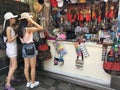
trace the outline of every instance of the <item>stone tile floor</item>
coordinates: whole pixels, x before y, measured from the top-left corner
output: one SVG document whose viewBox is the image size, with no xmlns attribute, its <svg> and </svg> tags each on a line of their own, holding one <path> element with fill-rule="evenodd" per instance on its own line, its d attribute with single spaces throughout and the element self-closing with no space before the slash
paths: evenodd
<svg viewBox="0 0 120 90">
<path fill-rule="evenodd" d="M 40 75 L 37 75 L 36 79 L 39 81 L 40 81 L 40 85 L 39 86 L 34 88 L 34 89 L 27 88 L 25 87 L 26 81 L 24 75 L 23 74 L 19 76 L 19 80 L 20 79 L 22 80 L 19 82 L 13 82 L 12 84 L 15 88 L 15 90 L 93 90 L 95 89 L 91 89 L 86 87 L 80 86 L 67 82 L 59 80 L 44 76 Z M 0 75 L 0 90 L 4 90 L 5 81 L 6 75 L 2 75 L 1 77 Z"/>
</svg>

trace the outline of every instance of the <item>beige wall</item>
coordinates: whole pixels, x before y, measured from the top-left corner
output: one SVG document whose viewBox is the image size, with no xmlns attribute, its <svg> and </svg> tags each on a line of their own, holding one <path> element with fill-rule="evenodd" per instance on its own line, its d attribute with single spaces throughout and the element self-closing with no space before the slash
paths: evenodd
<svg viewBox="0 0 120 90">
<path fill-rule="evenodd" d="M 51 51 L 53 58 L 49 60 L 45 61 L 44 62 L 43 67 L 44 65 L 44 70 L 56 73 L 65 75 L 70 76 L 81 79 L 87 80 L 93 82 L 100 83 L 98 84 L 110 85 L 111 76 L 104 71 L 103 68 L 103 61 L 101 60 L 102 56 L 102 45 L 90 44 L 85 44 L 87 49 L 89 53 L 89 57 L 85 58 L 84 63 L 84 67 L 81 69 L 76 69 L 75 66 L 76 53 L 73 42 L 63 42 L 64 46 L 67 51 L 67 53 L 64 57 L 64 65 L 62 65 L 64 66 L 54 65 L 54 58 L 56 51 L 55 53 L 55 49 L 52 43 L 54 41 L 48 41 L 48 43 L 50 46 L 51 47 Z"/>
</svg>

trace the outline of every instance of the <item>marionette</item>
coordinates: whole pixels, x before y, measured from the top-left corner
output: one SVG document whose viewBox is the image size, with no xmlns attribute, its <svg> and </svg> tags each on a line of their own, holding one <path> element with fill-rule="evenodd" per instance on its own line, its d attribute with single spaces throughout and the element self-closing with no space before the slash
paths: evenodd
<svg viewBox="0 0 120 90">
<path fill-rule="evenodd" d="M 108 1 L 106 4 L 105 14 L 105 18 L 109 18 L 109 12 L 108 5 Z"/>
<path fill-rule="evenodd" d="M 89 21 L 87 22 L 91 21 L 91 11 L 89 7 L 86 11 L 86 21 Z"/>
<path fill-rule="evenodd" d="M 101 6 L 99 4 L 98 9 L 98 23 L 102 22 L 101 21 L 101 8 L 100 10 Z"/>
<path fill-rule="evenodd" d="M 70 22 L 72 18 L 71 9 L 69 9 L 66 15 L 67 20 Z"/>
<path fill-rule="evenodd" d="M 97 15 L 96 14 L 95 7 L 93 7 L 92 14 L 92 18 L 93 20 L 96 19 Z"/>
<path fill-rule="evenodd" d="M 83 9 L 82 6 L 79 10 L 78 15 L 78 19 L 79 21 L 83 21 L 84 19 Z"/>
<path fill-rule="evenodd" d="M 114 10 L 114 6 L 112 5 L 110 9 L 109 16 L 110 19 L 114 18 L 115 16 Z"/>
</svg>

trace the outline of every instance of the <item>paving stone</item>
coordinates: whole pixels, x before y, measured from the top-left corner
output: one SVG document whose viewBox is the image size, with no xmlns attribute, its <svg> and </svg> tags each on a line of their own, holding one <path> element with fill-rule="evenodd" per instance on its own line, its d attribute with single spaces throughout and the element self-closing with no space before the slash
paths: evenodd
<svg viewBox="0 0 120 90">
<path fill-rule="evenodd" d="M 51 90 L 56 90 L 56 87 L 52 86 L 48 89 Z"/>
<path fill-rule="evenodd" d="M 26 88 L 25 85 L 22 85 L 14 88 L 17 90 L 29 90 L 29 88 Z"/>
<path fill-rule="evenodd" d="M 69 85 L 69 90 L 75 90 L 76 85 L 69 83 L 70 87 Z"/>
<path fill-rule="evenodd" d="M 88 90 L 85 88 L 80 86 L 76 86 L 75 89 L 76 90 Z"/>
<path fill-rule="evenodd" d="M 116 76 L 112 76 L 111 81 L 111 86 L 110 84 L 111 88 L 117 89 L 115 90 L 120 90 L 120 77 Z"/>
<path fill-rule="evenodd" d="M 0 90 L 4 90 L 4 87 L 0 87 Z"/>
<path fill-rule="evenodd" d="M 57 80 L 56 80 L 53 85 L 53 86 L 58 87 L 59 84 L 60 86 L 61 81 Z"/>
<path fill-rule="evenodd" d="M 85 88 L 88 90 L 95 90 L 97 89 L 89 88 Z"/>
<path fill-rule="evenodd" d="M 39 86 L 46 89 L 49 89 L 50 86 L 43 83 L 43 84 Z"/>
<path fill-rule="evenodd" d="M 6 76 L 7 75 L 4 75 L 0 76 L 0 81 L 5 80 Z"/>
<path fill-rule="evenodd" d="M 50 78 L 45 76 L 37 75 L 36 80 L 40 81 L 40 85 L 39 86 L 34 88 L 34 89 L 27 88 L 25 87 L 26 83 L 26 81 L 25 77 L 17 77 L 22 79 L 20 83 L 15 83 L 11 84 L 13 85 L 13 88 L 14 86 L 16 90 L 94 90 L 92 89 L 91 89 L 77 85 L 70 83 L 60 80 Z M 4 90 L 5 81 L 6 75 L 2 76 L 0 76 L 0 90 Z"/>
<path fill-rule="evenodd" d="M 39 87 L 35 90 L 50 90 L 42 87 Z"/>
<path fill-rule="evenodd" d="M 64 82 L 60 83 L 60 85 L 56 88 L 59 90 L 69 90 L 69 84 L 65 82 Z"/>
<path fill-rule="evenodd" d="M 6 75 L 2 75 L 4 76 L 0 76 L 0 86 L 4 86 L 5 82 Z M 1 90 L 1 89 L 0 88 L 0 90 Z"/>
<path fill-rule="evenodd" d="M 49 86 L 54 84 L 55 82 L 55 80 L 50 78 L 46 78 L 44 81 L 44 84 L 49 85 Z"/>
<path fill-rule="evenodd" d="M 5 80 L 0 80 L 0 86 L 3 86 L 5 84 Z"/>
</svg>

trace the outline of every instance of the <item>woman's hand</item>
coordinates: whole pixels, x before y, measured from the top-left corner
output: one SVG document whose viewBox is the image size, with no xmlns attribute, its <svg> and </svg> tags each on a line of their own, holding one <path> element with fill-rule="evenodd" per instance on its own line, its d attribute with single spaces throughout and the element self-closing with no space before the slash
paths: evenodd
<svg viewBox="0 0 120 90">
<path fill-rule="evenodd" d="M 33 22 L 33 19 L 29 17 L 27 18 L 28 22 Z"/>
</svg>

